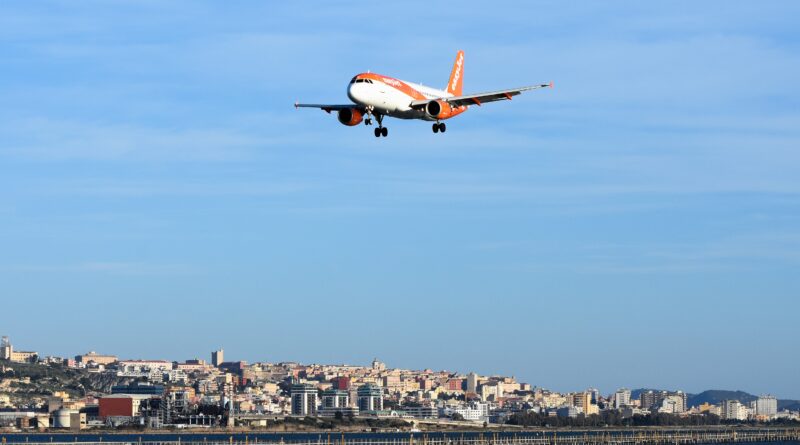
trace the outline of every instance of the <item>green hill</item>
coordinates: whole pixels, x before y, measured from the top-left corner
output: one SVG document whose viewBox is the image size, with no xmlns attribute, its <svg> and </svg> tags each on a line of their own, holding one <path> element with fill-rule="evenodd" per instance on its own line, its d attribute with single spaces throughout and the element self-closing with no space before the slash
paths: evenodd
<svg viewBox="0 0 800 445">
<path fill-rule="evenodd" d="M 726 400 L 737 400 L 742 403 L 745 404 L 757 399 L 758 397 L 740 390 L 735 391 L 725 390 L 708 390 L 698 394 L 692 394 L 688 396 L 687 405 L 691 407 L 694 406 L 698 406 L 707 403 L 717 405 Z"/>
</svg>

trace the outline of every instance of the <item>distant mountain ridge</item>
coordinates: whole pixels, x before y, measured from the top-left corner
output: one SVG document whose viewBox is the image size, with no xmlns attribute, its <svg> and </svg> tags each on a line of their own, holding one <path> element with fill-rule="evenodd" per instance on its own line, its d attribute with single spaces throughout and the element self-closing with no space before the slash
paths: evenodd
<svg viewBox="0 0 800 445">
<path fill-rule="evenodd" d="M 689 395 L 687 402 L 687 406 L 698 406 L 707 403 L 716 405 L 727 400 L 737 400 L 744 404 L 748 404 L 752 401 L 757 399 L 759 397 L 740 390 L 733 391 L 727 390 L 707 390 L 701 393 Z"/>
<path fill-rule="evenodd" d="M 707 403 L 717 405 L 726 400 L 737 400 L 742 403 L 747 404 L 752 401 L 756 400 L 758 396 L 739 390 L 734 391 L 728 390 L 707 390 L 697 394 L 687 393 L 687 407 L 694 407 Z M 778 409 L 800 410 L 800 400 L 778 399 Z M 643 392 L 652 391 L 659 392 L 663 389 L 645 388 L 632 390 L 632 399 L 638 399 Z"/>
</svg>

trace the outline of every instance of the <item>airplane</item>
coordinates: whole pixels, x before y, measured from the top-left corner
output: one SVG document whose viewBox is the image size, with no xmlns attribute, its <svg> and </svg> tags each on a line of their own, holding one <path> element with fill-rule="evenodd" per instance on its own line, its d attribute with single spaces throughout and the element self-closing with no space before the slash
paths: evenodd
<svg viewBox="0 0 800 445">
<path fill-rule="evenodd" d="M 371 72 L 360 73 L 352 78 L 347 89 L 347 96 L 354 103 L 348 104 L 314 104 L 294 103 L 295 108 L 316 108 L 330 113 L 336 110 L 339 123 L 348 126 L 357 126 L 363 121 L 366 125 L 372 125 L 373 116 L 377 121 L 378 127 L 374 129 L 375 137 L 388 137 L 388 128 L 382 125 L 385 116 L 403 119 L 417 119 L 434 122 L 432 126 L 433 133 L 445 133 L 446 126 L 444 121 L 465 112 L 471 106 L 502 100 L 509 100 L 523 92 L 542 88 L 553 87 L 553 83 L 464 95 L 463 92 L 464 50 L 459 50 L 456 57 L 446 89 L 440 90 Z"/>
</svg>

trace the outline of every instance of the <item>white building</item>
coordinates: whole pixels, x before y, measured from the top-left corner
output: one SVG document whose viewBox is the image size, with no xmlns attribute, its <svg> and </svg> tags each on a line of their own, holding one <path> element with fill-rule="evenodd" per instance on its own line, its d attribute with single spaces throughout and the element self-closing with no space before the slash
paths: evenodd
<svg viewBox="0 0 800 445">
<path fill-rule="evenodd" d="M 174 369 L 167 371 L 163 372 L 163 380 L 171 382 L 183 382 L 188 381 L 188 377 L 186 373 L 182 370 L 178 369 Z"/>
<path fill-rule="evenodd" d="M 631 406 L 631 391 L 626 388 L 620 388 L 614 395 L 614 406 L 617 410 L 625 406 Z"/>
<path fill-rule="evenodd" d="M 761 416 L 769 416 L 771 417 L 777 415 L 777 400 L 774 396 L 770 395 L 762 395 L 756 400 L 755 405 L 755 414 Z"/>
<path fill-rule="evenodd" d="M 117 375 L 121 377 L 151 377 L 151 373 L 156 373 L 160 374 L 164 371 L 172 369 L 172 362 L 160 360 L 124 360 L 117 363 L 118 370 Z"/>
<path fill-rule="evenodd" d="M 669 395 L 664 397 L 658 410 L 658 412 L 663 413 L 675 414 L 684 412 L 684 402 L 683 398 L 678 395 Z"/>
<path fill-rule="evenodd" d="M 723 402 L 721 408 L 722 413 L 721 417 L 726 420 L 747 420 L 749 413 L 748 408 L 737 400 L 728 400 Z"/>
<path fill-rule="evenodd" d="M 488 421 L 490 409 L 489 403 L 471 403 L 467 405 L 462 405 L 451 408 L 446 408 L 443 413 L 446 417 L 450 417 L 454 414 L 459 414 L 464 420 L 480 422 Z"/>
</svg>

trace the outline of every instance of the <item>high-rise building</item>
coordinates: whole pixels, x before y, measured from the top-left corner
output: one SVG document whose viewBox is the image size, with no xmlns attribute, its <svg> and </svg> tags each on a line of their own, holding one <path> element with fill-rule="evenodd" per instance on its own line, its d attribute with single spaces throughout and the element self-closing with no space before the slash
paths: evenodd
<svg viewBox="0 0 800 445">
<path fill-rule="evenodd" d="M 291 397 L 291 411 L 292 415 L 301 416 L 314 416 L 317 412 L 317 390 L 315 386 L 308 384 L 293 384 L 290 391 Z"/>
<path fill-rule="evenodd" d="M 5 360 L 11 360 L 11 355 L 13 351 L 13 347 L 11 344 L 8 336 L 3 336 L 0 345 L 0 359 Z"/>
<path fill-rule="evenodd" d="M 213 366 L 215 367 L 219 367 L 224 361 L 224 349 L 218 349 L 220 350 L 213 351 L 211 355 L 211 361 Z"/>
<path fill-rule="evenodd" d="M 660 406 L 658 406 L 658 412 L 662 413 L 666 413 L 675 414 L 684 412 L 685 400 L 679 393 L 672 393 L 665 396 L 661 399 Z"/>
<path fill-rule="evenodd" d="M 686 412 L 687 410 L 688 398 L 687 394 L 682 391 L 677 391 L 673 393 L 671 393 L 671 395 L 679 398 L 681 402 L 681 403 L 678 407 L 679 410 L 676 412 Z"/>
<path fill-rule="evenodd" d="M 777 400 L 774 396 L 770 395 L 762 395 L 756 400 L 755 407 L 755 414 L 761 416 L 775 416 L 777 413 Z"/>
<path fill-rule="evenodd" d="M 590 393 L 591 399 L 591 403 L 596 404 L 598 404 L 600 399 L 600 393 L 598 389 L 594 388 L 588 388 L 586 392 Z"/>
<path fill-rule="evenodd" d="M 656 403 L 656 393 L 651 390 L 647 391 L 643 391 L 640 395 L 640 405 L 641 409 L 650 410 Z"/>
<path fill-rule="evenodd" d="M 596 414 L 598 411 L 598 406 L 592 403 L 592 397 L 591 393 L 587 391 L 588 392 L 581 392 L 573 393 L 569 395 L 569 404 L 572 406 L 581 410 L 581 412 L 587 415 Z"/>
<path fill-rule="evenodd" d="M 379 411 L 383 409 L 382 390 L 379 386 L 369 383 L 359 387 L 357 392 L 359 412 L 372 411 Z"/>
<path fill-rule="evenodd" d="M 631 391 L 626 388 L 622 388 L 615 392 L 614 397 L 614 408 L 619 409 L 625 406 L 631 406 Z"/>
<path fill-rule="evenodd" d="M 477 393 L 478 380 L 478 376 L 476 373 L 472 372 L 468 374 L 467 379 L 467 389 L 466 387 L 467 392 L 473 393 Z"/>
<path fill-rule="evenodd" d="M 349 406 L 349 393 L 344 390 L 334 389 L 330 389 L 323 392 L 322 397 L 322 404 L 323 408 L 343 408 Z"/>
<path fill-rule="evenodd" d="M 668 392 L 670 391 L 645 391 L 640 394 L 640 406 L 642 409 L 653 410 L 661 409 L 663 406 L 663 402 L 669 397 L 677 403 L 672 403 L 676 413 L 686 412 L 687 408 L 687 395 L 682 391 Z"/>
<path fill-rule="evenodd" d="M 722 403 L 721 408 L 722 408 L 721 417 L 726 420 L 747 420 L 748 414 L 748 410 L 746 406 L 742 404 L 737 400 L 727 400 Z"/>
</svg>

